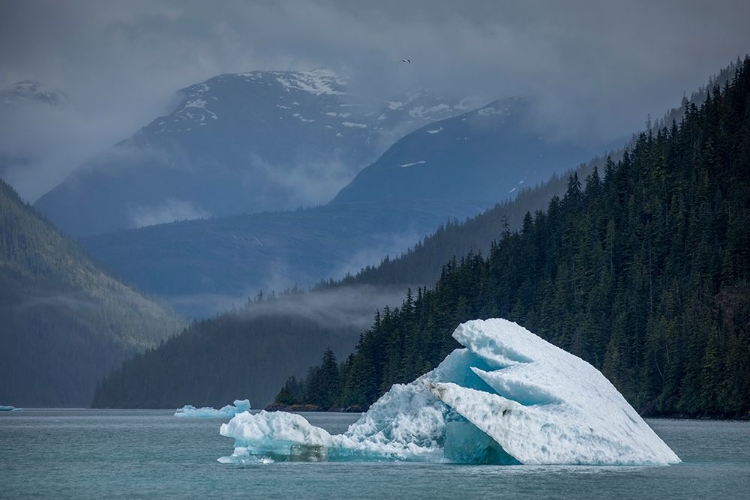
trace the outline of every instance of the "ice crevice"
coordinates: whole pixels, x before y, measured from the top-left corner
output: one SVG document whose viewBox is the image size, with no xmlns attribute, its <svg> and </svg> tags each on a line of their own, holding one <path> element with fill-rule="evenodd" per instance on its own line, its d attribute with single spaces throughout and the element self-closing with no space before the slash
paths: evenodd
<svg viewBox="0 0 750 500">
<path fill-rule="evenodd" d="M 281 412 L 239 412 L 227 423 L 221 426 L 220 434 L 235 439 L 234 454 L 219 461 L 239 463 L 282 460 L 329 461 L 358 460 L 386 460 L 502 464 L 664 465 L 680 462 L 679 458 L 655 433 L 602 374 L 583 360 L 556 347 L 516 324 L 502 319 L 470 321 L 459 326 L 452 336 L 465 348 L 454 350 L 438 367 L 409 384 L 396 384 L 342 434 L 332 435 L 323 429 L 313 426 L 303 416 Z"/>
</svg>

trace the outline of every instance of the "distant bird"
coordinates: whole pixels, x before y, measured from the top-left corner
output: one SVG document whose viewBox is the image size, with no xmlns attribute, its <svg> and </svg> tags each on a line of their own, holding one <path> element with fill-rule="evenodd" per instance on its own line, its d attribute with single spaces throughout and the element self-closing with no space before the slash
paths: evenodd
<svg viewBox="0 0 750 500">
<path fill-rule="evenodd" d="M 409 63 L 412 62 L 408 59 L 402 59 L 401 63 L 402 62 L 405 63 Z"/>
</svg>

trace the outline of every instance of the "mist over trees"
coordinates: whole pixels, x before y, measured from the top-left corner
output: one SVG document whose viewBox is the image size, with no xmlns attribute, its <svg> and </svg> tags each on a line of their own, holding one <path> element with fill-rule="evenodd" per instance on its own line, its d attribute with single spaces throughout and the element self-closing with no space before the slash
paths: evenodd
<svg viewBox="0 0 750 500">
<path fill-rule="evenodd" d="M 101 380 L 93 399 L 93 408 L 177 408 L 189 403 L 198 406 L 222 406 L 240 397 L 250 399 L 254 407 L 264 406 L 272 402 L 279 387 L 290 373 L 302 377 L 309 366 L 318 363 L 322 350 L 329 349 L 330 355 L 344 356 L 352 351 L 358 339 L 358 333 L 366 328 L 372 304 L 385 302 L 398 303 L 403 294 L 399 291 L 362 286 L 311 293 L 292 288 L 280 294 L 260 294 L 242 306 L 210 319 L 194 322 L 182 333 L 167 340 L 158 347 L 136 355 Z"/>
</svg>

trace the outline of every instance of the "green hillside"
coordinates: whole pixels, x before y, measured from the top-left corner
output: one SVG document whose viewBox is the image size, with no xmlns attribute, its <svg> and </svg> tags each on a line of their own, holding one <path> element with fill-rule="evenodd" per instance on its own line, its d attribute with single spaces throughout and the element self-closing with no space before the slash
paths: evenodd
<svg viewBox="0 0 750 500">
<path fill-rule="evenodd" d="M 330 388 L 319 388 L 319 374 L 330 370 L 330 362 L 312 370 L 305 389 L 293 380 L 279 393 L 286 403 L 295 391 L 306 404 L 369 405 L 395 383 L 408 382 L 438 364 L 457 344 L 449 336 L 459 323 L 474 318 L 503 317 L 514 321 L 598 367 L 639 411 L 653 415 L 744 417 L 750 415 L 750 79 L 750 59 L 746 58 L 729 83 L 711 88 L 700 107 L 690 103 L 681 122 L 641 136 L 619 162 L 608 162 L 602 177 L 596 169 L 585 181 L 585 190 L 575 174 L 570 177 L 564 198 L 553 198 L 546 211 L 527 215 L 519 232 L 505 231 L 486 257 L 471 255 L 446 265 L 436 286 L 408 297 L 400 309 L 384 310 L 340 369 L 339 380 L 330 377 Z"/>
<path fill-rule="evenodd" d="M 307 293 L 295 291 L 277 296 L 250 300 L 240 309 L 230 311 L 211 319 L 193 323 L 185 332 L 168 340 L 157 348 L 135 356 L 102 380 L 91 406 L 98 408 L 177 408 L 189 403 L 198 406 L 221 406 L 241 396 L 249 399 L 254 407 L 262 407 L 271 403 L 279 387 L 290 374 L 301 375 L 319 359 L 319 353 L 328 348 L 340 355 L 350 354 L 370 320 L 373 303 L 398 303 L 402 293 L 387 292 L 366 287 L 350 287 L 342 290 Z"/>
<path fill-rule="evenodd" d="M 183 323 L 176 316 L 114 279 L 92 262 L 73 241 L 63 236 L 32 208 L 24 204 L 15 191 L 5 182 L 0 181 L 0 360 L 0 402 L 17 406 L 87 406 L 90 402 L 98 379 L 127 357 L 146 348 L 179 331 Z"/>
<path fill-rule="evenodd" d="M 256 407 L 267 401 L 267 395 L 277 392 L 286 375 L 302 375 L 311 364 L 319 361 L 328 344 L 339 357 L 346 345 L 327 339 L 346 339 L 353 344 L 366 328 L 341 330 L 342 323 L 319 318 L 336 316 L 372 318 L 376 308 L 394 302 L 366 296 L 356 314 L 341 315 L 341 298 L 360 295 L 355 286 L 366 284 L 380 286 L 432 284 L 440 280 L 435 290 L 416 292 L 412 305 L 420 314 L 398 323 L 399 312 L 383 311 L 375 326 L 363 337 L 354 358 L 344 364 L 340 382 L 347 392 L 334 391 L 337 403 L 369 403 L 395 381 L 406 381 L 435 365 L 455 345 L 449 336 L 459 320 L 498 314 L 530 322 L 525 325 L 551 338 L 578 321 L 578 315 L 570 318 L 557 309 L 542 316 L 543 320 L 524 310 L 554 303 L 538 290 L 552 285 L 540 282 L 537 267 L 522 264 L 535 253 L 523 246 L 505 266 L 514 270 L 516 281 L 530 272 L 527 284 L 505 283 L 500 289 L 488 288 L 488 262 L 476 254 L 478 250 L 496 264 L 508 249 L 496 250 L 504 244 L 494 243 L 504 232 L 511 242 L 511 232 L 518 228 L 523 236 L 537 222 L 524 215 L 545 209 L 555 194 L 565 195 L 569 182 L 557 176 L 538 188 L 522 192 L 515 200 L 467 221 L 448 224 L 407 253 L 338 282 L 322 282 L 305 300 L 315 303 L 316 324 L 301 329 L 295 311 L 300 308 L 300 296 L 288 297 L 288 307 L 271 311 L 261 322 L 257 316 L 234 311 L 192 326 L 189 332 L 128 363 L 103 381 L 94 404 L 101 406 L 173 406 L 189 403 L 222 404 L 233 397 L 249 397 Z M 304 398 L 305 389 L 294 383 L 284 394 L 312 402 L 323 393 L 328 400 L 331 390 L 321 390 L 313 369 L 311 398 Z M 606 347 L 612 328 L 614 311 L 603 317 L 600 311 L 596 325 Z M 683 107 L 668 112 L 667 118 L 696 120 L 698 110 L 685 101 Z M 589 175 L 598 164 L 601 173 L 606 172 L 606 160 L 594 160 L 577 171 L 582 178 Z M 597 217 L 620 217 L 624 208 L 609 201 L 605 212 L 599 212 Z M 559 301 L 570 291 L 557 282 L 557 263 L 552 278 L 561 288 Z M 270 357 L 283 360 L 267 369 L 260 361 Z M 590 261 L 577 256 L 577 271 L 582 273 Z M 619 246 L 610 250 L 622 252 L 622 259 L 629 258 L 631 249 Z M 306 332 L 314 332 L 322 347 L 318 351 Z M 467 256 L 474 249 L 463 265 L 451 260 L 452 255 Z M 721 73 L 719 81 L 733 80 L 735 71 Z M 643 148 L 642 140 L 635 136 L 630 149 Z M 516 307 L 517 297 L 533 301 Z M 230 370 L 211 369 L 218 365 L 234 365 Z M 615 305 L 605 301 L 599 307 L 605 311 Z M 481 278 L 465 276 L 468 271 L 482 273 Z M 310 300 L 330 293 L 335 299 Z M 602 367 L 601 345 L 595 365 Z M 644 186 L 629 187 L 641 196 Z M 553 211 L 560 209 L 560 198 L 553 202 Z M 620 328 L 636 328 L 630 324 L 615 323 Z M 609 175 L 621 171 L 611 164 Z M 659 136 L 655 123 L 652 143 Z M 574 305 L 585 304 L 578 294 Z M 612 157 L 625 162 L 622 152 Z M 614 183 L 609 176 L 599 184 Z M 156 380 L 144 389 L 144 380 Z M 509 278 L 493 274 L 495 281 Z M 689 168 L 679 163 L 669 168 Z M 295 362 L 283 373 L 286 362 Z M 553 255 L 545 257 L 551 267 Z M 271 343 L 256 339 L 276 339 Z M 361 380 L 361 388 L 351 385 Z M 705 90 L 693 97 L 706 96 Z M 389 373 L 384 372 L 387 359 Z M 611 300 L 609 294 L 600 300 Z"/>
</svg>

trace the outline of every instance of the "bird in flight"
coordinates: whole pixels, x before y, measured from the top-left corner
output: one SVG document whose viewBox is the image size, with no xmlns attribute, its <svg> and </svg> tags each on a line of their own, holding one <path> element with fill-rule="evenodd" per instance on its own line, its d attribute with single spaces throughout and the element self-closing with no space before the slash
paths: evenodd
<svg viewBox="0 0 750 500">
<path fill-rule="evenodd" d="M 402 59 L 401 63 L 402 62 L 405 63 L 409 63 L 412 62 L 408 59 Z"/>
</svg>

